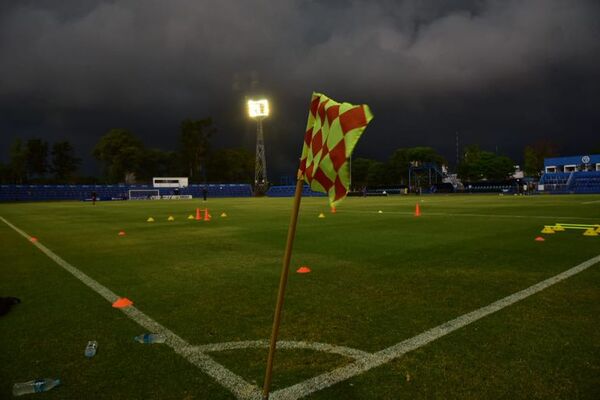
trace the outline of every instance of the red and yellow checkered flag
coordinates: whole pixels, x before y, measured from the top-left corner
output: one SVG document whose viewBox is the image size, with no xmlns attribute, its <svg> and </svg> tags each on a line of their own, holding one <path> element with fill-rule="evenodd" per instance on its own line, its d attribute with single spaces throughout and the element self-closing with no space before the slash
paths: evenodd
<svg viewBox="0 0 600 400">
<path fill-rule="evenodd" d="M 368 105 L 354 105 L 347 103 L 339 103 L 320 93 L 313 93 L 311 103 L 299 170 L 305 180 L 310 186 L 312 190 L 327 193 L 329 197 L 330 204 L 334 206 L 346 197 L 350 186 L 350 177 L 348 160 L 358 140 L 373 116 Z"/>
</svg>

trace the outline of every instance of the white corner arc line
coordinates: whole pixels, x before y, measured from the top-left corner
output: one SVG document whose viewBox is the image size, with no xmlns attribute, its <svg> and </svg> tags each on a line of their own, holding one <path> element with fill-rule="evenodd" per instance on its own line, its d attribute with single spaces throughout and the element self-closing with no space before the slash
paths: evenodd
<svg viewBox="0 0 600 400">
<path fill-rule="evenodd" d="M 162 334 L 166 337 L 166 344 L 192 364 L 196 366 L 231 392 L 239 399 L 259 399 L 261 395 L 260 389 L 256 386 L 249 383 L 220 364 L 204 353 L 196 350 L 186 341 L 170 330 L 154 320 L 135 307 L 131 306 L 120 310 L 131 319 L 149 331 Z M 108 301 L 112 303 L 119 298 L 115 293 L 79 270 L 61 258 L 39 242 L 35 241 L 34 245 L 57 264 Z M 0 215 L 0 220 L 31 242 L 31 236 L 12 224 Z"/>
<path fill-rule="evenodd" d="M 372 353 L 348 347 L 316 342 L 292 341 L 279 340 L 277 343 L 277 349 L 305 349 L 336 354 L 349 358 L 356 359 L 361 359 L 372 355 Z M 266 340 L 240 341 L 208 344 L 196 346 L 197 350 L 207 353 L 251 348 L 269 348 L 269 341 L 265 339 Z"/>
<path fill-rule="evenodd" d="M 600 254 L 572 268 L 497 301 L 437 326 L 409 339 L 405 340 L 385 349 L 341 367 L 286 388 L 273 392 L 271 398 L 291 400 L 300 398 L 348 379 L 393 360 L 411 351 L 426 345 L 448 334 L 524 299 L 562 281 L 587 269 L 600 262 Z"/>
</svg>

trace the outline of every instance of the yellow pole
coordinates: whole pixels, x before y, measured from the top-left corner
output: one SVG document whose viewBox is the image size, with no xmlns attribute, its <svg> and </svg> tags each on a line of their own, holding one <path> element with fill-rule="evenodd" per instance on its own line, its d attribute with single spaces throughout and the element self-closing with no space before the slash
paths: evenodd
<svg viewBox="0 0 600 400">
<path fill-rule="evenodd" d="M 288 278 L 289 267 L 294 239 L 295 235 L 300 204 L 304 181 L 299 170 L 298 174 L 295 194 L 291 219 L 289 227 L 281 274 L 273 324 L 271 336 L 263 389 L 263 399 L 268 400 L 272 375 L 272 371 L 275 352 L 282 311 L 284 300 L 284 296 Z"/>
</svg>

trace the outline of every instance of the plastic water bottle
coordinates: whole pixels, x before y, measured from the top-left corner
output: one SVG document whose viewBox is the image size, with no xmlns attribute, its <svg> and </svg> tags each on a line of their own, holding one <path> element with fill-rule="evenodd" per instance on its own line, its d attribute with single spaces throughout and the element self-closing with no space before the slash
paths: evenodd
<svg viewBox="0 0 600 400">
<path fill-rule="evenodd" d="M 88 341 L 86 348 L 84 353 L 86 357 L 91 358 L 95 356 L 97 349 L 98 344 L 97 341 Z"/>
<path fill-rule="evenodd" d="M 16 396 L 33 393 L 38 393 L 48 391 L 57 386 L 61 384 L 60 379 L 54 379 L 47 378 L 34 380 L 28 382 L 20 383 L 15 383 L 13 386 L 13 395 Z"/>
<path fill-rule="evenodd" d="M 140 343 L 148 344 L 153 343 L 163 343 L 167 340 L 166 339 L 164 335 L 158 334 L 147 333 L 145 334 L 134 337 L 136 338 L 133 339 Z"/>
</svg>

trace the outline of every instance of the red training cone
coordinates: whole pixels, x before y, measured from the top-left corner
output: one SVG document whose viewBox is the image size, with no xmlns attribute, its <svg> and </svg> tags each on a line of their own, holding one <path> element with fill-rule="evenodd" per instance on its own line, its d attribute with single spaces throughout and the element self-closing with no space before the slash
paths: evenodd
<svg viewBox="0 0 600 400">
<path fill-rule="evenodd" d="M 198 221 L 202 219 L 201 216 L 200 209 L 198 208 L 196 209 L 196 213 L 195 220 L 197 220 Z"/>
<path fill-rule="evenodd" d="M 39 240 L 35 237 L 30 237 L 30 241 L 34 243 L 38 241 Z"/>
<path fill-rule="evenodd" d="M 118 236 L 125 236 L 126 235 L 125 231 L 119 231 Z"/>
<path fill-rule="evenodd" d="M 535 238 L 535 241 L 542 242 L 546 240 L 543 238 L 543 237 L 539 236 Z"/>
<path fill-rule="evenodd" d="M 311 271 L 311 269 L 307 266 L 301 266 L 296 272 L 301 274 L 310 273 Z"/>
<path fill-rule="evenodd" d="M 208 212 L 208 208 L 205 208 L 204 217 L 204 221 L 210 221 L 211 217 L 211 216 Z"/>
<path fill-rule="evenodd" d="M 126 298 L 119 298 L 119 299 L 115 301 L 112 305 L 113 308 L 124 308 L 133 305 L 133 302 L 130 300 Z"/>
<path fill-rule="evenodd" d="M 415 212 L 414 216 L 416 217 L 420 217 L 421 215 L 421 213 L 419 203 L 417 203 L 415 208 Z"/>
</svg>

